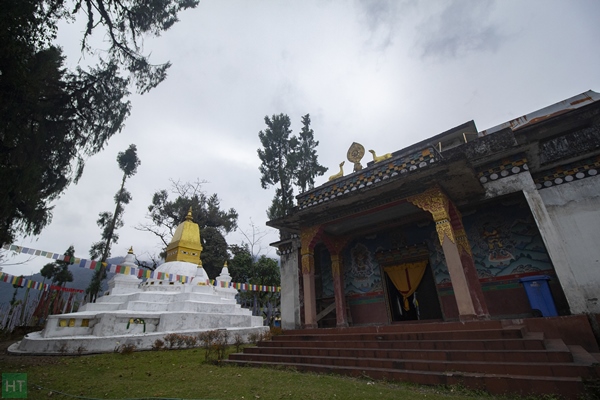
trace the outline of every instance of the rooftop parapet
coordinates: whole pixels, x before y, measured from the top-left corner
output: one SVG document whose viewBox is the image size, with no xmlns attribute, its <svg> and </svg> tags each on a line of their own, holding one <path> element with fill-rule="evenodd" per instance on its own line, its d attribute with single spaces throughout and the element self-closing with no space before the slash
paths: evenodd
<svg viewBox="0 0 600 400">
<path fill-rule="evenodd" d="M 427 167 L 440 161 L 442 157 L 435 147 L 431 146 L 427 146 L 421 150 L 417 150 L 410 154 L 401 156 L 394 156 L 384 161 L 372 164 L 361 170 L 331 181 L 314 189 L 301 194 L 296 197 L 299 210 L 303 210 L 334 199 L 349 195 L 357 190 L 375 187 L 389 182 L 398 180 L 417 170 Z"/>
</svg>

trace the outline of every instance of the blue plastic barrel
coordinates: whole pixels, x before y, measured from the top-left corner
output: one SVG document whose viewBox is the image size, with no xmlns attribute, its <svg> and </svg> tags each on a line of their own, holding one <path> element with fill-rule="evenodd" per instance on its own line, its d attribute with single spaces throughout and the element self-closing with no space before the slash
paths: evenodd
<svg viewBox="0 0 600 400">
<path fill-rule="evenodd" d="M 525 289 L 532 309 L 535 310 L 539 310 L 544 317 L 558 316 L 554 301 L 550 290 L 548 282 L 551 278 L 545 275 L 531 276 L 520 279 L 520 281 L 523 285 Z"/>
</svg>

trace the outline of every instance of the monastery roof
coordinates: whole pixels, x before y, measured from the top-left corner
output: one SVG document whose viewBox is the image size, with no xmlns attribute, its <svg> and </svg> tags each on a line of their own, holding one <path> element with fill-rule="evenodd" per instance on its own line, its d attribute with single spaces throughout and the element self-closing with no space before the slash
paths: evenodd
<svg viewBox="0 0 600 400">
<path fill-rule="evenodd" d="M 344 226 L 343 219 L 350 214 L 354 215 L 353 225 L 361 224 L 356 216 L 363 210 L 379 209 L 380 218 L 397 218 L 416 212 L 407 206 L 401 211 L 397 207 L 384 209 L 390 204 L 397 204 L 407 197 L 421 192 L 429 185 L 439 185 L 458 204 L 476 199 L 484 200 L 485 191 L 482 185 L 494 172 L 489 170 L 488 165 L 492 161 L 505 159 L 512 167 L 506 171 L 511 174 L 526 170 L 546 169 L 590 154 L 587 137 L 595 136 L 593 132 L 583 132 L 577 144 L 549 143 L 546 153 L 552 156 L 545 160 L 537 143 L 541 140 L 549 142 L 566 130 L 579 129 L 588 125 L 588 120 L 600 113 L 598 109 L 586 117 L 582 109 L 593 104 L 599 105 L 600 93 L 589 91 L 560 102 L 480 132 L 471 121 L 392 153 L 390 158 L 378 163 L 369 162 L 365 168 L 328 182 L 297 196 L 297 206 L 291 215 L 267 222 L 269 226 L 297 233 L 301 223 L 308 226 L 313 223 L 324 223 L 335 220 L 338 227 Z M 371 212 L 363 218 L 372 222 L 375 215 Z M 560 150 L 551 150 L 552 145 Z M 391 211 L 398 215 L 390 215 Z"/>
</svg>

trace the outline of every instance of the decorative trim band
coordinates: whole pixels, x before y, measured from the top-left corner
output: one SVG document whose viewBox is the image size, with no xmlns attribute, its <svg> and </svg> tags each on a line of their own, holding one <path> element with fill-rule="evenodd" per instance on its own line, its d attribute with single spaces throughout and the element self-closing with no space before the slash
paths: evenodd
<svg viewBox="0 0 600 400">
<path fill-rule="evenodd" d="M 293 247 L 291 243 L 287 243 L 282 245 L 281 245 L 278 247 L 277 254 L 281 256 L 281 255 L 285 255 L 290 254 L 293 252 Z"/>
<path fill-rule="evenodd" d="M 500 179 L 529 170 L 528 169 L 527 160 L 524 154 L 518 154 L 511 157 L 505 158 L 499 161 L 478 168 L 478 177 L 481 184 Z"/>
<path fill-rule="evenodd" d="M 347 195 L 360 189 L 370 188 L 372 185 L 381 184 L 391 179 L 397 179 L 404 175 L 439 161 L 441 157 L 433 147 L 429 147 L 404 157 L 393 158 L 366 168 L 338 179 L 306 193 L 297 196 L 298 208 L 301 210 Z"/>
<path fill-rule="evenodd" d="M 537 174 L 534 177 L 534 181 L 538 190 L 547 188 L 595 176 L 598 174 L 600 167 L 600 155 L 589 158 L 572 163 L 553 168 Z"/>
</svg>

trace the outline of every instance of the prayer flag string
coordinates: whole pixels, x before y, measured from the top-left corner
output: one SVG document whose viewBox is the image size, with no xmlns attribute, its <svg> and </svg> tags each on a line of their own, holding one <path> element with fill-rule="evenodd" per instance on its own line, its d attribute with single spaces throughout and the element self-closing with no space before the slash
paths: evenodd
<svg viewBox="0 0 600 400">
<path fill-rule="evenodd" d="M 55 260 L 60 260 L 85 269 L 97 270 L 104 266 L 107 272 L 118 274 L 132 275 L 142 279 L 168 280 L 170 282 L 189 283 L 195 277 L 182 275 L 171 274 L 133 267 L 107 263 L 102 263 L 91 260 L 68 256 L 63 254 L 51 252 L 10 244 L 5 244 L 2 249 L 15 252 L 19 254 L 25 254 L 44 257 Z M 79 289 L 65 288 L 54 285 L 42 283 L 0 272 L 0 281 L 25 286 L 39 290 L 57 290 L 78 293 L 83 293 L 84 291 Z M 230 288 L 245 291 L 281 292 L 281 286 L 252 285 L 252 284 L 210 280 L 210 285 L 226 288 Z"/>
</svg>

